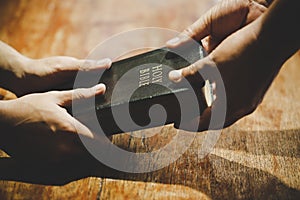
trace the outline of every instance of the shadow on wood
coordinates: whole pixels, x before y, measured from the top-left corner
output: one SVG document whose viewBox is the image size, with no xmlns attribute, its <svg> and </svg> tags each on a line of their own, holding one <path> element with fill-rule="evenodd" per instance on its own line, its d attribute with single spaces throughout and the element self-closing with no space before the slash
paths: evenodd
<svg viewBox="0 0 300 200">
<path fill-rule="evenodd" d="M 66 160 L 57 164 L 35 161 L 18 161 L 11 158 L 4 158 L 0 159 L 1 179 L 48 185 L 63 185 L 73 181 L 88 177 L 96 177 L 149 182 L 177 185 L 184 185 L 204 193 L 214 199 L 226 199 L 234 197 L 240 199 L 250 198 L 255 199 L 277 198 L 282 199 L 297 199 L 300 195 L 299 186 L 297 182 L 299 175 L 297 168 L 300 156 L 299 148 L 296 143 L 299 136 L 299 130 L 287 130 L 283 131 L 248 132 L 244 131 L 238 133 L 242 138 L 231 137 L 237 133 L 229 133 L 231 141 L 227 140 L 217 145 L 213 152 L 201 160 L 195 160 L 195 156 L 190 152 L 184 153 L 180 159 L 166 167 L 153 172 L 136 174 L 121 172 L 105 166 L 88 154 L 84 157 L 79 158 L 75 160 Z M 271 156 L 272 159 L 283 156 L 284 160 L 292 159 L 296 167 L 296 171 L 292 172 L 284 177 L 280 174 L 280 170 L 293 170 L 291 169 L 279 169 L 288 162 L 282 164 L 279 159 L 278 169 L 274 169 L 274 164 L 272 164 L 273 169 L 268 169 L 268 157 L 265 156 Z M 254 148 L 249 147 L 243 140 L 248 134 L 260 134 L 262 137 L 261 141 L 261 145 Z M 285 136 L 289 138 L 278 152 L 278 146 L 274 145 L 264 145 L 267 136 L 271 141 L 278 136 L 280 137 Z M 295 139 L 295 145 L 290 141 Z M 237 140 L 241 142 L 235 142 Z"/>
</svg>

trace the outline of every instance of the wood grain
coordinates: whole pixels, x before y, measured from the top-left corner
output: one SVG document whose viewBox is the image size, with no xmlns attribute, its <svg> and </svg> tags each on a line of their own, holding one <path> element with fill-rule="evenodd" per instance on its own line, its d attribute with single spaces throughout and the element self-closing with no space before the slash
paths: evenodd
<svg viewBox="0 0 300 200">
<path fill-rule="evenodd" d="M 147 173 L 135 174 L 121 172 L 111 169 L 95 161 L 80 160 L 62 167 L 60 171 L 49 166 L 41 166 L 37 163 L 29 165 L 12 161 L 2 151 L 0 163 L 0 172 L 3 179 L 0 183 L 0 199 L 299 199 L 300 193 L 300 83 L 299 75 L 300 55 L 298 51 L 285 65 L 267 93 L 263 102 L 255 112 L 229 128 L 223 130 L 212 152 L 207 156 L 203 158 L 201 152 L 206 136 L 206 132 L 196 133 L 193 142 L 184 154 L 177 160 L 166 167 L 156 171 Z M 125 0 L 121 1 L 113 0 L 93 0 L 81 1 L 75 0 L 63 1 L 13 0 L 0 2 L 0 39 L 9 44 L 25 55 L 36 58 L 58 55 L 66 55 L 81 58 L 85 58 L 96 45 L 115 34 L 141 27 L 161 27 L 180 31 L 193 22 L 215 2 L 208 0 L 168 0 L 164 1 L 154 0 Z M 172 125 L 125 134 L 117 135 L 112 138 L 113 143 L 123 149 L 135 152 L 150 152 L 161 148 L 175 137 L 176 131 Z"/>
</svg>

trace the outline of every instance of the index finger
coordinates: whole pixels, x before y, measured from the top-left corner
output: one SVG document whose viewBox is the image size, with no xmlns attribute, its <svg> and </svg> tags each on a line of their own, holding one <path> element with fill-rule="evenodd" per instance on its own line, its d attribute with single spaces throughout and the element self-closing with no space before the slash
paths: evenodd
<svg viewBox="0 0 300 200">
<path fill-rule="evenodd" d="M 92 97 L 96 95 L 104 94 L 106 87 L 104 84 L 100 83 L 100 84 L 94 86 L 90 88 L 79 88 L 72 90 L 60 91 L 56 93 L 56 97 L 58 98 L 58 104 L 62 106 L 67 106 L 71 104 L 73 100 L 87 99 Z"/>
<path fill-rule="evenodd" d="M 206 13 L 195 22 L 191 25 L 188 27 L 181 33 L 176 37 L 166 42 L 166 46 L 170 48 L 175 48 L 181 45 L 190 41 L 190 40 L 194 40 L 199 41 L 205 37 L 209 35 L 210 31 L 210 26 L 211 28 L 209 21 L 209 16 L 211 15 L 211 11 L 210 10 Z"/>
</svg>

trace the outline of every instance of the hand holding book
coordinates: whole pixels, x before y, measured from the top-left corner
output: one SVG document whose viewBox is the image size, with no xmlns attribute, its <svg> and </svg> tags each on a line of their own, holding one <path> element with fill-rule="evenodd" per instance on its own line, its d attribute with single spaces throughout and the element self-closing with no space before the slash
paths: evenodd
<svg viewBox="0 0 300 200">
<path fill-rule="evenodd" d="M 216 68 L 220 72 L 222 79 L 214 80 L 216 87 L 215 91 L 216 98 L 212 106 L 205 109 L 202 115 L 195 118 L 188 123 L 182 125 L 183 128 L 188 130 L 198 124 L 200 132 L 209 128 L 218 129 L 229 126 L 241 118 L 253 112 L 261 102 L 267 90 L 276 76 L 284 62 L 295 53 L 298 51 L 300 45 L 299 38 L 299 30 L 294 26 L 299 18 L 299 1 L 295 0 L 256 1 L 242 0 L 223 0 L 205 14 L 196 22 L 184 31 L 181 35 L 166 44 L 170 47 L 177 47 L 192 39 L 198 41 L 202 40 L 204 48 L 210 53 L 206 58 L 202 59 L 183 69 L 171 72 L 169 78 L 175 82 L 178 82 L 185 77 L 199 82 L 195 76 L 199 72 Z M 216 120 L 212 122 L 211 117 L 212 113 L 220 110 L 225 99 L 227 108 L 225 122 Z M 226 98 L 218 93 L 221 82 L 225 86 Z M 268 9 L 268 2 L 273 2 Z"/>
</svg>

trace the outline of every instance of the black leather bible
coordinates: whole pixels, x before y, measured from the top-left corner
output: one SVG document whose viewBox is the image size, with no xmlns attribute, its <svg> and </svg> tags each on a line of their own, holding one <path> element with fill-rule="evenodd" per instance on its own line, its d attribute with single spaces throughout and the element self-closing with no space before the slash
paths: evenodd
<svg viewBox="0 0 300 200">
<path fill-rule="evenodd" d="M 205 52 L 201 45 L 190 45 L 175 49 L 162 48 L 154 50 L 122 60 L 117 61 L 112 64 L 111 68 L 105 71 L 99 81 L 106 85 L 106 94 L 95 97 L 95 105 L 91 107 L 82 106 L 82 109 L 77 109 L 76 116 L 80 121 L 87 122 L 94 116 L 89 112 L 95 112 L 100 125 L 105 134 L 109 135 L 126 132 L 174 123 L 178 126 L 182 120 L 188 120 L 200 114 L 207 106 L 206 100 L 199 84 L 195 86 L 188 81 L 184 81 L 180 83 L 174 83 L 168 79 L 169 72 L 173 69 L 180 69 L 206 56 Z M 183 106 L 185 115 L 183 117 Z"/>
</svg>

